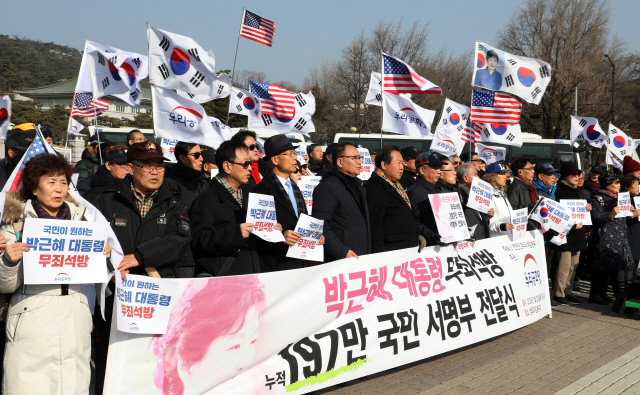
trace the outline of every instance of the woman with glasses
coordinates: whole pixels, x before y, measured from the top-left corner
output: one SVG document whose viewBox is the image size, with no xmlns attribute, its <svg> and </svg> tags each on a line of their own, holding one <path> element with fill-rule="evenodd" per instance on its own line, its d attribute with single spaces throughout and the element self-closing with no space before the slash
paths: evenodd
<svg viewBox="0 0 640 395">
<path fill-rule="evenodd" d="M 501 161 L 490 164 L 486 169 L 486 173 L 482 179 L 492 185 L 494 189 L 490 209 L 494 209 L 494 216 L 489 220 L 490 237 L 505 235 L 515 227 L 511 222 L 511 218 L 513 209 L 505 194 L 506 183 L 510 172 Z"/>
</svg>

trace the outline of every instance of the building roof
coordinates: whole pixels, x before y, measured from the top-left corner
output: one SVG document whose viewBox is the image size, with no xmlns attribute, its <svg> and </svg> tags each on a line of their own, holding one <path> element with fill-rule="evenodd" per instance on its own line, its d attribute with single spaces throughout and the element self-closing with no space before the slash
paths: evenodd
<svg viewBox="0 0 640 395">
<path fill-rule="evenodd" d="M 68 95 L 73 96 L 77 82 L 77 78 L 59 82 L 51 85 L 33 88 L 26 88 L 14 93 L 31 98 L 48 97 L 58 95 Z M 149 103 L 151 100 L 151 91 L 149 86 L 141 86 L 142 96 L 142 101 Z M 117 100 L 119 99 L 111 96 L 107 96 L 112 99 Z"/>
</svg>

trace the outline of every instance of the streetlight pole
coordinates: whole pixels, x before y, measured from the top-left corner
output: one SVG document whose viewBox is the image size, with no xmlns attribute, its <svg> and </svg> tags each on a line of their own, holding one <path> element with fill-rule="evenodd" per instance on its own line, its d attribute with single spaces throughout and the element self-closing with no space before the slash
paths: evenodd
<svg viewBox="0 0 640 395">
<path fill-rule="evenodd" d="M 608 54 L 604 54 L 604 57 L 608 59 L 611 64 L 612 68 L 612 78 L 611 99 L 611 122 L 615 122 L 614 115 L 615 117 L 614 106 L 614 90 L 615 70 L 615 65 L 612 61 Z"/>
</svg>

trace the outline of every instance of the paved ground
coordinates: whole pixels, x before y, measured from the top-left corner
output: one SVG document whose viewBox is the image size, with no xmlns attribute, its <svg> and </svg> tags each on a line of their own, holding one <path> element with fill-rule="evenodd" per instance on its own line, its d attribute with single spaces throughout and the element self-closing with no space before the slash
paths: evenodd
<svg viewBox="0 0 640 395">
<path fill-rule="evenodd" d="M 567 394 L 573 394 L 580 390 L 579 394 L 596 393 L 604 389 L 603 394 L 615 393 L 618 387 L 630 388 L 626 393 L 640 393 L 635 387 L 630 387 L 633 380 L 640 379 L 640 349 L 635 350 L 640 344 L 640 321 L 633 320 L 633 316 L 613 313 L 610 306 L 596 306 L 586 302 L 587 296 L 585 292 L 576 293 L 584 303 L 575 307 L 554 307 L 552 319 L 544 318 L 532 325 L 479 344 L 374 375 L 339 386 L 317 391 L 316 394 L 460 394 L 464 393 L 475 394 L 552 394 L 560 390 Z M 587 291 L 588 283 L 579 282 L 577 286 L 578 291 Z M 630 373 L 635 369 L 639 369 L 635 375 Z M 630 350 L 634 351 L 617 360 Z"/>
</svg>

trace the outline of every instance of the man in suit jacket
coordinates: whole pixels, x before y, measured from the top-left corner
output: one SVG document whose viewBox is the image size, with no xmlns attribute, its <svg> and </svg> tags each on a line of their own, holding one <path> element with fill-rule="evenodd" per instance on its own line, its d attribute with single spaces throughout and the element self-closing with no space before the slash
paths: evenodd
<svg viewBox="0 0 640 395">
<path fill-rule="evenodd" d="M 426 227 L 422 226 L 413 213 L 409 198 L 398 181 L 402 175 L 404 162 L 398 146 L 394 145 L 387 145 L 378 152 L 375 160 L 376 168 L 371 177 L 365 185 L 367 202 L 369 211 L 369 217 L 372 224 L 372 252 L 374 253 L 420 246 L 420 250 L 425 246 L 428 240 L 433 242 L 435 238 L 433 232 L 429 232 Z"/>
<path fill-rule="evenodd" d="M 244 195 L 241 186 L 247 183 L 251 175 L 251 163 L 248 151 L 244 143 L 231 140 L 222 143 L 216 153 L 216 158 L 219 174 L 211 180 L 207 189 L 194 200 L 190 212 L 192 231 L 191 247 L 196 265 L 196 274 L 207 274 L 214 276 L 236 275 L 260 273 L 260 266 L 256 248 L 257 236 L 250 236 L 254 225 L 245 221 L 248 196 Z"/>
<path fill-rule="evenodd" d="M 304 199 L 298 187 L 290 178 L 291 173 L 295 172 L 297 163 L 295 148 L 285 134 L 279 134 L 269 138 L 265 142 L 265 157 L 269 167 L 262 180 L 251 192 L 259 194 L 269 195 L 274 197 L 277 221 L 282 227 L 286 243 L 271 243 L 260 239 L 258 245 L 258 251 L 260 258 L 262 272 L 279 271 L 306 267 L 306 261 L 298 259 L 286 257 L 288 247 L 297 243 L 301 236 L 294 230 L 300 214 L 307 214 Z M 320 243 L 324 245 L 324 237 Z"/>
<path fill-rule="evenodd" d="M 361 168 L 361 158 L 357 149 L 352 143 L 344 142 L 339 144 L 334 148 L 332 156 L 334 168 L 331 175 L 321 181 L 313 193 L 313 217 L 324 220 L 324 233 L 326 240 L 324 249 L 325 253 L 325 262 L 351 257 L 356 257 L 371 253 L 371 230 L 365 189 L 362 185 L 362 181 L 358 178 Z"/>
</svg>

